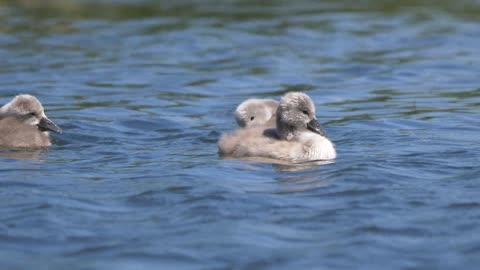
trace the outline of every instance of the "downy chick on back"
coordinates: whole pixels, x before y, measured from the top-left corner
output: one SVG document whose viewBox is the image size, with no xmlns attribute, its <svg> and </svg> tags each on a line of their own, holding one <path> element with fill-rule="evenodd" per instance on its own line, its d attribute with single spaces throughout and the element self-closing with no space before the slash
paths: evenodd
<svg viewBox="0 0 480 270">
<path fill-rule="evenodd" d="M 239 126 L 243 128 L 257 127 L 266 126 L 271 127 L 275 127 L 276 119 L 276 111 L 279 103 L 275 100 L 271 99 L 248 99 L 243 102 L 236 108 L 235 115 L 236 121 Z"/>
</svg>

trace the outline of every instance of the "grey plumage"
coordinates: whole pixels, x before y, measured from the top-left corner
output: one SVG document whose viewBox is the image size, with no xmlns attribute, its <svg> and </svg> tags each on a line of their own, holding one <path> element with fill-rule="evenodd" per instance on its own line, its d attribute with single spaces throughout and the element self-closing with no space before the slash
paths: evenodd
<svg viewBox="0 0 480 270">
<path fill-rule="evenodd" d="M 225 157 L 244 158 L 254 157 L 267 158 L 295 163 L 316 160 L 328 160 L 336 158 L 336 152 L 333 144 L 328 138 L 315 117 L 315 107 L 312 100 L 304 93 L 293 92 L 285 95 L 280 102 L 276 114 L 276 128 L 257 127 L 253 127 L 245 129 L 237 129 L 236 131 L 222 135 L 218 143 L 219 154 Z"/>
<path fill-rule="evenodd" d="M 244 128 L 257 127 L 262 126 L 275 127 L 276 119 L 276 111 L 279 103 L 275 100 L 271 99 L 248 99 L 240 104 L 236 109 L 235 114 L 236 121 L 239 126 Z"/>
<path fill-rule="evenodd" d="M 33 96 L 24 94 L 17 96 L 11 101 L 0 108 L 0 147 L 27 148 L 33 148 L 50 146 L 51 143 L 48 131 L 53 131 L 58 133 L 62 133 L 62 130 L 46 116 L 42 104 Z"/>
</svg>

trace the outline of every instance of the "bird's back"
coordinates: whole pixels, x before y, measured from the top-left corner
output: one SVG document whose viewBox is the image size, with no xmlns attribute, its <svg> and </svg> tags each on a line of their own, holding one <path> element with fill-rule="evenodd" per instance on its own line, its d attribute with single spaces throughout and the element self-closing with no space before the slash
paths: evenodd
<svg viewBox="0 0 480 270">
<path fill-rule="evenodd" d="M 221 156 L 238 158 L 253 157 L 259 157 L 285 161 L 292 162 L 302 162 L 306 160 L 304 148 L 301 142 L 281 140 L 278 136 L 275 129 L 256 127 L 255 128 L 245 129 L 238 129 L 231 133 L 224 134 L 220 139 L 218 143 L 219 152 Z"/>
</svg>

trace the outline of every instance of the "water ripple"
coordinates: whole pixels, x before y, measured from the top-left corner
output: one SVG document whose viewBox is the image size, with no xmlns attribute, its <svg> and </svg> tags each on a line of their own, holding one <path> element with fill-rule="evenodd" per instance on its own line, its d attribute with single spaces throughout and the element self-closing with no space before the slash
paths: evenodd
<svg viewBox="0 0 480 270">
<path fill-rule="evenodd" d="M 53 146 L 43 150 L 0 150 L 0 185 L 0 260 L 4 269 L 83 269 L 130 268 L 237 269 L 267 268 L 276 269 L 343 269 L 362 268 L 475 269 L 480 244 L 473 237 L 479 231 L 479 145 L 478 24 L 480 6 L 474 1 L 361 1 L 290 2 L 219 1 L 53 1 L 39 2 L 25 0 L 0 2 L 0 100 L 2 105 L 19 93 L 31 93 L 41 100 L 49 117 L 63 128 L 64 134 L 52 134 Z M 336 145 L 339 157 L 332 163 L 279 164 L 264 160 L 231 160 L 218 158 L 216 142 L 223 132 L 236 128 L 233 113 L 236 106 L 248 97 L 278 98 L 290 90 L 308 92 L 317 106 L 317 116 Z"/>
</svg>

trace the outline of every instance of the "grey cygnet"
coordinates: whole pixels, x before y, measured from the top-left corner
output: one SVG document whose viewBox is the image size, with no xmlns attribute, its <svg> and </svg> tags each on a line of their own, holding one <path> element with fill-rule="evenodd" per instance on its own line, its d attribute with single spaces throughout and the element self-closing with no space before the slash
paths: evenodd
<svg viewBox="0 0 480 270">
<path fill-rule="evenodd" d="M 275 100 L 271 99 L 253 99 L 253 98 L 245 101 L 240 104 L 237 108 L 235 112 L 235 116 L 237 124 L 242 128 L 259 127 L 264 126 L 271 127 L 275 127 L 276 119 L 276 112 L 279 102 Z"/>
<path fill-rule="evenodd" d="M 29 148 L 47 147 L 51 145 L 49 134 L 49 130 L 58 133 L 62 133 L 61 129 L 45 115 L 43 107 L 39 100 L 31 95 L 23 94 L 17 96 L 11 101 L 0 108 L 0 147 Z"/>
<path fill-rule="evenodd" d="M 336 151 L 334 145 L 329 139 L 317 120 L 315 114 L 315 105 L 308 95 L 298 92 L 292 92 L 285 95 L 281 100 L 276 112 L 276 129 L 272 129 L 264 127 L 254 127 L 246 129 L 237 129 L 236 131 L 222 135 L 218 143 L 219 153 L 221 156 L 239 158 L 265 158 L 294 163 L 304 162 L 318 160 L 330 160 L 336 158 Z"/>
</svg>

